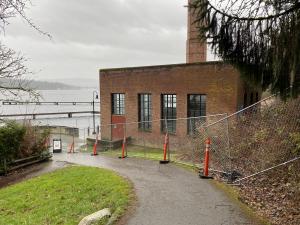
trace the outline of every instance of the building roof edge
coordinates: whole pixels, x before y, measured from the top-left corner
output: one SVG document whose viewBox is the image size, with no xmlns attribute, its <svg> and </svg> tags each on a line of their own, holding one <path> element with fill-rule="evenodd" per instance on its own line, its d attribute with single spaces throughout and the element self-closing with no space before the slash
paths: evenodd
<svg viewBox="0 0 300 225">
<path fill-rule="evenodd" d="M 191 66 L 200 65 L 215 65 L 226 64 L 225 62 L 221 61 L 208 61 L 206 62 L 188 63 L 173 64 L 159 65 L 145 66 L 129 67 L 117 68 L 113 68 L 99 69 L 99 72 L 103 72 L 118 71 L 124 71 L 142 69 L 151 69 L 160 68 L 177 67 Z"/>
</svg>

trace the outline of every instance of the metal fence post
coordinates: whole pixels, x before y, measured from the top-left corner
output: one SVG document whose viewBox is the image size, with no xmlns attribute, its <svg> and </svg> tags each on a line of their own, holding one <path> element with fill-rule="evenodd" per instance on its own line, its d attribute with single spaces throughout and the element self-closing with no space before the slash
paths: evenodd
<svg viewBox="0 0 300 225">
<path fill-rule="evenodd" d="M 147 157 L 147 153 L 145 143 L 145 139 L 144 132 L 142 129 L 142 138 L 144 153 L 144 157 L 146 158 Z M 142 125 L 142 128 L 146 127 L 144 126 L 146 125 Z"/>
<path fill-rule="evenodd" d="M 232 167 L 232 163 L 231 160 L 232 162 L 231 154 L 230 143 L 229 128 L 229 122 L 228 115 L 226 112 L 226 117 L 227 119 L 225 120 L 227 124 L 226 123 L 227 127 L 226 125 L 227 130 L 226 135 L 227 133 L 227 147 L 228 151 L 229 163 L 229 167 L 230 173 L 231 173 L 233 169 Z"/>
<path fill-rule="evenodd" d="M 192 141 L 192 143 L 195 137 L 195 132 L 193 128 L 192 127 L 192 120 L 191 118 L 187 118 L 187 119 L 189 122 L 189 131 Z M 192 160 L 193 168 L 195 168 L 195 162 L 196 158 L 195 153 L 195 149 L 194 145 L 190 146 L 192 147 Z"/>
<path fill-rule="evenodd" d="M 128 155 L 127 142 L 127 136 L 126 131 L 127 133 L 126 128 L 126 123 L 124 123 L 124 134 L 125 142 L 125 146 L 126 158 Z"/>
</svg>

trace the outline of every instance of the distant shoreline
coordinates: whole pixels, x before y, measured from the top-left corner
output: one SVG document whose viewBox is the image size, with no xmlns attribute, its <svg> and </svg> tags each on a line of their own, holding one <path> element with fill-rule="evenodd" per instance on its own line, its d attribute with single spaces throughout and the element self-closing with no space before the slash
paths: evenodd
<svg viewBox="0 0 300 225">
<path fill-rule="evenodd" d="M 68 84 L 61 82 L 40 81 L 36 80 L 31 80 L 26 84 L 24 84 L 24 87 L 29 88 L 36 90 L 73 90 L 92 89 L 98 89 L 97 87 L 85 86 L 79 86 Z M 15 87 L 14 81 L 13 83 L 11 79 L 0 79 L 0 83 L 3 85 L 5 85 L 8 87 Z"/>
<path fill-rule="evenodd" d="M 71 88 L 73 87 L 67 88 L 37 88 L 33 87 L 35 90 L 40 91 L 51 90 L 49 91 L 54 90 L 76 90 L 91 89 L 97 90 L 100 88 L 96 87 L 75 87 Z"/>
</svg>

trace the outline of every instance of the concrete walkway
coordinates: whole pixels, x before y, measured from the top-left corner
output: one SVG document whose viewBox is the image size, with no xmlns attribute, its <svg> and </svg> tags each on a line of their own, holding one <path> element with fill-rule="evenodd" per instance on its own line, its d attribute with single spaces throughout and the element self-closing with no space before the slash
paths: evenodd
<svg viewBox="0 0 300 225">
<path fill-rule="evenodd" d="M 161 165 L 156 161 L 152 161 L 130 158 L 124 160 L 99 156 L 93 157 L 88 154 L 67 154 L 63 153 L 54 155 L 54 161 L 65 161 L 85 165 L 101 167 L 111 169 L 128 178 L 134 183 L 138 200 L 138 205 L 136 211 L 128 221 L 128 225 L 239 225 L 252 224 L 235 204 L 228 199 L 223 193 L 213 187 L 208 180 L 202 180 L 198 178 L 197 174 L 183 169 L 171 164 L 165 165 Z"/>
</svg>

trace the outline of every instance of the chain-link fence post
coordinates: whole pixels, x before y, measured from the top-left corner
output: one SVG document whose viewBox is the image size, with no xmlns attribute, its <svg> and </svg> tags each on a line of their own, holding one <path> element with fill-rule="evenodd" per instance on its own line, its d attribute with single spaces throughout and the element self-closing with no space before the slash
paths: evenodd
<svg viewBox="0 0 300 225">
<path fill-rule="evenodd" d="M 126 128 L 127 124 L 126 123 L 123 125 L 124 129 L 124 142 L 126 143 L 124 143 L 126 158 L 128 155 L 128 149 L 127 145 L 128 147 L 127 138 L 127 132 Z"/>
</svg>

